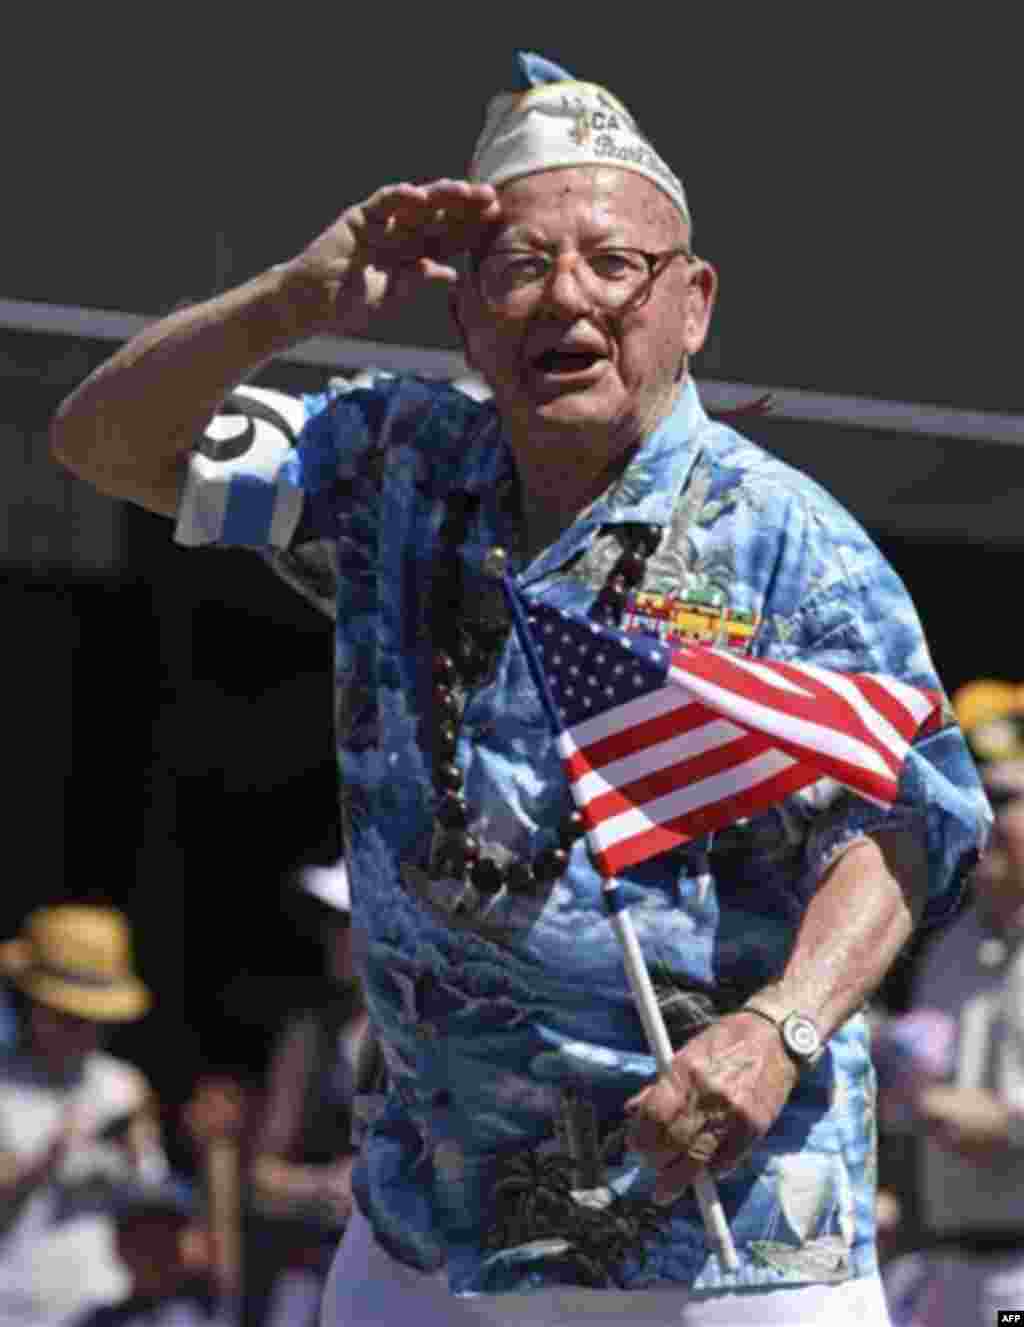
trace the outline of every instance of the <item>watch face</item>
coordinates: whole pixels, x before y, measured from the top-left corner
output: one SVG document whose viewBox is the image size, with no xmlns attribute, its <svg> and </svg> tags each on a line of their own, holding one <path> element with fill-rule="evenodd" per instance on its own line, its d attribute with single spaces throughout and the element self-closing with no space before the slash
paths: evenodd
<svg viewBox="0 0 1024 1327">
<path fill-rule="evenodd" d="M 799 1015 L 791 1015 L 785 1021 L 783 1027 L 784 1040 L 794 1055 L 805 1060 L 815 1055 L 821 1046 L 821 1037 L 815 1024 L 809 1018 Z"/>
</svg>

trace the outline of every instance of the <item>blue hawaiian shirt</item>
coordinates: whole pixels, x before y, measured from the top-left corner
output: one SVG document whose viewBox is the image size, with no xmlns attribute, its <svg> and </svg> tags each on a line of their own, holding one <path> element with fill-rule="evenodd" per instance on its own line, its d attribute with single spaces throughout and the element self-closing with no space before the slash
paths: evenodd
<svg viewBox="0 0 1024 1327">
<path fill-rule="evenodd" d="M 623 1103 L 655 1074 L 585 844 L 575 844 L 565 876 L 529 894 L 506 890 L 484 906 L 456 880 L 433 880 L 427 870 L 434 823 L 431 592 L 453 494 L 468 512 L 457 548 L 468 613 L 491 601 L 482 559 L 493 546 L 516 548 L 515 518 L 502 498 L 515 472 L 496 409 L 442 383 L 386 376 L 281 405 L 297 434 L 296 446 L 262 420 L 249 450 L 229 461 L 195 456 L 176 533 L 183 544 L 231 543 L 264 550 L 279 571 L 336 617 L 337 742 L 346 849 L 368 1001 L 384 1046 L 390 1082 L 369 1127 L 355 1182 L 359 1204 L 384 1248 L 409 1266 L 446 1270 L 454 1294 L 524 1291 L 554 1283 L 633 1288 L 675 1284 L 706 1291 L 840 1281 L 874 1272 L 875 1086 L 863 1016 L 851 1017 L 797 1086 L 771 1132 L 719 1187 L 742 1265 L 729 1274 L 710 1251 L 692 1194 L 665 1208 L 652 1204 L 653 1173 L 624 1146 Z M 759 657 L 808 661 L 834 669 L 883 673 L 923 687 L 939 687 L 916 613 L 899 579 L 855 521 L 816 484 L 706 414 L 691 383 L 609 489 L 529 565 L 509 568 L 526 597 L 586 614 L 622 550 L 621 533 L 644 524 L 661 536 L 624 619 L 631 629 L 708 636 Z M 988 809 L 960 733 L 948 714 L 945 726 L 913 745 L 895 806 L 887 812 L 824 780 L 750 820 L 625 871 L 620 881 L 675 1045 L 779 975 L 808 901 L 826 869 L 853 840 L 884 826 L 904 826 L 925 841 L 929 870 L 925 925 L 949 919 L 986 833 Z M 485 677 L 465 698 L 456 752 L 475 833 L 487 852 L 534 857 L 553 844 L 568 796 L 560 758 L 517 638 L 502 636 Z"/>
</svg>

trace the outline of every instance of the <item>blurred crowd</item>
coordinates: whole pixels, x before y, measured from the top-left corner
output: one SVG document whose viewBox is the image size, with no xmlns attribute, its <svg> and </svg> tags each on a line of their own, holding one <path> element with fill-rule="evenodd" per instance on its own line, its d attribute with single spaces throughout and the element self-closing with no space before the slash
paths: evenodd
<svg viewBox="0 0 1024 1327">
<path fill-rule="evenodd" d="M 877 1209 L 880 1253 L 893 1327 L 974 1327 L 997 1322 L 999 1311 L 1024 1306 L 1024 797 L 1024 687 L 982 680 L 959 690 L 953 705 L 982 776 L 995 817 L 991 842 L 973 874 L 970 901 L 954 922 L 933 937 L 916 960 L 908 1010 L 876 1016 L 872 1051 L 878 1080 L 879 1182 Z"/>
<path fill-rule="evenodd" d="M 351 1173 L 362 1126 L 382 1099 L 384 1070 L 355 973 L 348 880 L 340 865 L 302 868 L 296 875 L 310 923 L 323 941 L 328 994 L 320 1004 L 287 1015 L 260 1091 L 227 1074 L 202 1076 L 179 1113 L 162 1109 L 140 1069 L 104 1049 L 111 1027 L 143 1017 L 154 998 L 134 970 L 129 924 L 117 909 L 92 903 L 42 906 L 25 919 L 20 934 L 0 951 L 0 1327 L 222 1324 L 226 1327 L 313 1327 L 329 1263 L 352 1209 Z M 1024 688 L 980 681 L 960 690 L 953 702 L 995 809 L 995 835 L 973 878 L 968 906 L 915 957 L 909 1005 L 874 1012 L 874 1055 L 879 1087 L 879 1251 L 894 1327 L 964 1327 L 995 1321 L 995 1308 L 1024 1304 L 1024 753 Z M 170 1155 L 189 1157 L 189 1165 L 172 1166 Z"/>
<path fill-rule="evenodd" d="M 323 1279 L 352 1207 L 351 1167 L 358 1141 L 355 1097 L 371 1102 L 380 1091 L 381 1064 L 354 969 L 347 879 L 342 866 L 303 868 L 298 874 L 309 921 L 324 940 L 326 995 L 317 1007 L 288 1014 L 259 1091 L 234 1074 L 204 1074 L 179 1111 L 162 1106 L 140 1069 L 106 1049 L 113 1028 L 143 1017 L 156 997 L 135 972 L 129 923 L 116 908 L 91 902 L 42 905 L 24 920 L 20 933 L 0 949 L 0 1327 L 127 1327 L 131 1324 L 308 1327 L 317 1321 Z"/>
</svg>

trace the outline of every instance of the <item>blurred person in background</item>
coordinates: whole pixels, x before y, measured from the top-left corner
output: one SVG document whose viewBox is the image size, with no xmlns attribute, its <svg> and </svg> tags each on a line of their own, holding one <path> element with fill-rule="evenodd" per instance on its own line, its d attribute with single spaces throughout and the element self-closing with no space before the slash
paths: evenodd
<svg viewBox="0 0 1024 1327">
<path fill-rule="evenodd" d="M 876 1198 L 879 1255 L 893 1327 L 926 1327 L 941 1291 L 928 1256 L 920 1252 L 926 1236 L 921 1226 L 917 1174 L 917 1144 L 921 1125 L 916 1108 L 921 1093 L 930 1086 L 948 1081 L 953 1071 L 957 1029 L 955 1018 L 944 1010 L 920 1007 L 898 1016 L 877 1015 L 873 1031 L 872 1052 L 878 1083 L 877 1109 L 879 1133 L 878 1191 Z"/>
<path fill-rule="evenodd" d="M 71 1327 L 237 1327 L 236 1301 L 218 1295 L 211 1235 L 200 1203 L 180 1184 L 169 1183 L 157 1186 L 124 1186 L 113 1198 L 111 1211 L 115 1229 L 115 1248 L 127 1274 L 126 1295 L 113 1305 L 104 1305 L 75 1320 Z"/>
<path fill-rule="evenodd" d="M 127 1274 L 125 1295 L 115 1303 L 95 1309 L 75 1321 L 72 1327 L 236 1327 L 241 1320 L 240 1195 L 240 1160 L 248 1115 L 246 1091 L 234 1076 L 222 1073 L 202 1074 L 182 1110 L 180 1122 L 196 1167 L 194 1179 L 174 1175 L 161 1184 L 118 1183 L 109 1197 L 117 1254 Z"/>
<path fill-rule="evenodd" d="M 306 904 L 305 917 L 324 945 L 328 989 L 323 1004 L 290 1016 L 277 1043 L 268 1072 L 263 1124 L 256 1136 L 250 1170 L 251 1196 L 255 1214 L 248 1248 L 247 1317 L 264 1319 L 268 1327 L 295 1327 L 315 1322 L 329 1263 L 352 1212 L 352 1170 L 357 1148 L 359 1122 L 354 1108 L 356 1099 L 378 1089 L 381 1064 L 355 967 L 350 891 L 345 865 L 340 861 L 331 867 L 306 866 L 297 879 Z"/>
<path fill-rule="evenodd" d="M 924 952 L 914 985 L 912 1011 L 894 1022 L 880 1064 L 880 1119 L 903 1117 L 918 1138 L 917 1196 L 925 1248 L 895 1260 L 884 1275 L 895 1327 L 992 1327 L 998 1309 L 1024 1309 L 1024 687 L 982 680 L 960 689 L 952 701 L 978 766 L 995 816 L 993 838 L 974 875 L 974 904 Z"/>
<path fill-rule="evenodd" d="M 218 1306 L 218 1315 L 227 1322 L 242 1317 L 246 1278 L 246 1261 L 244 1243 L 244 1215 L 246 1174 L 252 1149 L 252 1133 L 257 1114 L 252 1092 L 236 1075 L 225 1072 L 206 1072 L 199 1077 L 182 1111 L 183 1134 L 187 1137 L 206 1211 L 206 1247 L 209 1255 L 208 1282 Z"/>
<path fill-rule="evenodd" d="M 116 1254 L 111 1205 L 116 1186 L 125 1182 L 160 1184 L 167 1176 L 157 1108 L 148 1083 L 137 1068 L 103 1051 L 107 1028 L 143 1017 L 152 997 L 133 969 L 129 926 L 123 914 L 106 907 L 64 904 L 37 910 L 27 918 L 20 936 L 0 947 L 0 967 L 22 1002 L 18 1045 L 0 1055 L 0 1322 L 45 1327 L 66 1321 L 100 1304 L 117 1302 L 127 1291 L 126 1269 Z"/>
</svg>

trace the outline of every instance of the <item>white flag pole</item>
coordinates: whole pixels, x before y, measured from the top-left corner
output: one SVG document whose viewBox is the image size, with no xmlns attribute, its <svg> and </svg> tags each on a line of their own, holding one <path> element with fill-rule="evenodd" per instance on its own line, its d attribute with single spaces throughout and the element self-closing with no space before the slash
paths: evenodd
<svg viewBox="0 0 1024 1327">
<path fill-rule="evenodd" d="M 604 887 L 604 898 L 610 921 L 622 948 L 627 976 L 650 1049 L 661 1073 L 671 1072 L 673 1050 L 644 958 L 628 910 L 622 901 L 621 889 L 610 879 Z M 693 1183 L 706 1232 L 724 1267 L 729 1270 L 738 1270 L 739 1261 L 715 1182 L 706 1168 L 700 1168 Z"/>
</svg>

